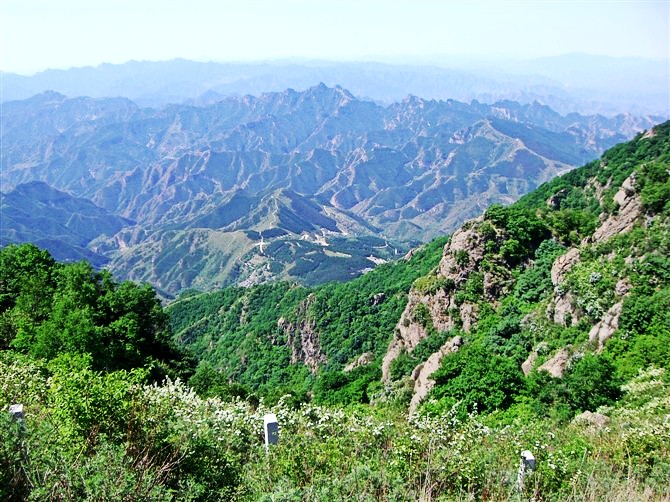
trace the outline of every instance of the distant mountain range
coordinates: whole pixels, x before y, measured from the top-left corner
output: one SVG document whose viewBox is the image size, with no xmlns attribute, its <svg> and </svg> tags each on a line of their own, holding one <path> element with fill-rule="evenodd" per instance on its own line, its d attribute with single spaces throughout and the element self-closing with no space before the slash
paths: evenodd
<svg viewBox="0 0 670 502">
<path fill-rule="evenodd" d="M 552 177 L 597 157 L 607 148 L 662 120 L 658 117 L 561 115 L 544 105 L 503 101 L 491 104 L 428 100 L 412 96 L 386 106 L 356 97 L 341 87 L 321 84 L 300 92 L 293 90 L 228 98 L 204 105 L 170 105 L 161 109 L 143 108 L 127 98 L 71 98 L 52 92 L 2 104 L 1 184 L 3 188 L 1 242 L 39 241 L 60 259 L 90 257 L 98 264 L 105 262 L 118 276 L 151 282 L 167 296 L 192 287 L 207 289 L 234 282 L 250 284 L 280 277 L 294 277 L 309 283 L 351 277 L 406 250 L 415 243 L 452 230 L 493 202 L 509 203 Z"/>
<path fill-rule="evenodd" d="M 124 64 L 45 71 L 30 76 L 2 73 L 2 101 L 25 99 L 48 90 L 56 91 L 71 97 L 81 96 L 100 97 L 116 96 L 129 98 L 143 106 L 163 106 L 170 103 L 210 104 L 232 95 L 260 94 L 264 92 L 280 92 L 287 88 L 306 90 L 322 81 L 330 86 L 341 85 L 356 95 L 387 104 L 404 99 L 409 94 L 430 99 L 454 99 L 466 102 L 473 100 L 490 103 L 508 98 L 528 105 L 536 100 L 564 114 L 572 112 L 613 115 L 618 113 L 653 114 L 670 117 L 670 67 L 668 62 L 635 58 L 618 58 L 580 54 L 568 55 L 524 61 L 458 59 L 447 57 L 393 64 L 367 62 L 283 61 L 264 63 L 207 63 L 176 59 L 162 62 L 132 61 Z"/>
</svg>

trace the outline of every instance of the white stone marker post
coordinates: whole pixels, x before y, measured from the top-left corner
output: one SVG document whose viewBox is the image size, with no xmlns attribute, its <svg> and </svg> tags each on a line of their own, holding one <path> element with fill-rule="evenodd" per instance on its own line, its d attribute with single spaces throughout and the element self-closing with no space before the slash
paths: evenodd
<svg viewBox="0 0 670 502">
<path fill-rule="evenodd" d="M 23 404 L 14 404 L 9 406 L 9 412 L 15 420 L 20 421 L 24 421 Z"/>
<path fill-rule="evenodd" d="M 522 491 L 524 486 L 524 480 L 526 473 L 534 470 L 536 461 L 535 458 L 531 452 L 526 450 L 521 453 L 521 459 L 518 473 L 517 482 L 517 487 L 519 491 Z"/>
<path fill-rule="evenodd" d="M 14 404 L 9 406 L 9 412 L 13 419 L 19 424 L 21 433 L 23 433 L 25 429 L 25 422 L 24 418 L 23 404 Z"/>
<path fill-rule="evenodd" d="M 266 414 L 264 417 L 265 443 L 266 452 L 267 452 L 270 444 L 277 444 L 279 437 L 279 428 L 277 418 L 275 414 Z"/>
</svg>

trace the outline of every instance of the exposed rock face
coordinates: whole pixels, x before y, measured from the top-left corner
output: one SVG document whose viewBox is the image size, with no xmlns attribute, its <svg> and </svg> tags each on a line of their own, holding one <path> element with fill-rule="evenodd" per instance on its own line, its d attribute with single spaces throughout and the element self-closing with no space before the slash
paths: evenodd
<svg viewBox="0 0 670 502">
<path fill-rule="evenodd" d="M 356 360 L 346 365 L 343 370 L 345 372 L 349 372 L 358 367 L 366 365 L 374 361 L 374 354 L 370 352 L 365 352 L 359 356 Z"/>
<path fill-rule="evenodd" d="M 562 377 L 569 364 L 571 359 L 570 352 L 566 347 L 558 351 L 554 356 L 539 367 L 537 371 L 546 371 L 555 378 Z"/>
<path fill-rule="evenodd" d="M 391 382 L 391 364 L 402 352 L 411 352 L 428 334 L 425 313 L 430 314 L 430 320 L 436 331 L 447 331 L 459 326 L 463 332 L 469 333 L 478 319 L 478 306 L 467 301 L 457 302 L 455 293 L 474 273 L 480 271 L 480 265 L 486 253 L 486 242 L 492 236 L 485 236 L 481 230 L 481 223 L 485 220 L 482 216 L 468 222 L 455 232 L 444 249 L 442 258 L 438 266 L 436 278 L 450 285 L 430 292 L 422 292 L 414 287 L 410 292 L 408 302 L 395 329 L 395 335 L 382 361 L 382 380 L 386 385 Z M 458 349 L 462 341 L 459 336 L 446 344 L 429 357 L 427 361 L 414 370 L 413 377 L 415 384 L 411 410 L 414 410 L 432 388 L 434 383 L 429 377 L 439 367 L 439 363 L 443 356 Z M 488 301 L 494 303 L 502 296 L 507 293 L 513 282 L 511 274 L 506 275 L 502 266 L 494 271 L 488 271 L 483 274 L 483 296 Z M 415 315 L 419 310 L 423 310 L 424 316 Z"/>
<path fill-rule="evenodd" d="M 578 322 L 578 314 L 573 305 L 573 299 L 571 294 L 561 291 L 561 285 L 564 281 L 565 277 L 575 264 L 579 262 L 580 256 L 578 249 L 572 248 L 565 254 L 557 258 L 554 263 L 551 270 L 551 278 L 554 289 L 554 297 L 547 307 L 547 317 L 554 322 L 561 325 L 566 326 L 570 318 L 573 326 Z"/>
<path fill-rule="evenodd" d="M 598 351 L 602 351 L 605 343 L 613 334 L 618 328 L 619 319 L 623 306 L 623 302 L 621 301 L 612 306 L 606 313 L 603 318 L 592 327 L 589 333 L 589 341 L 598 343 Z"/>
<path fill-rule="evenodd" d="M 625 277 L 617 282 L 615 289 L 615 293 L 619 296 L 624 296 L 628 294 L 632 287 L 632 285 L 629 278 Z"/>
<path fill-rule="evenodd" d="M 287 335 L 287 343 L 291 349 L 291 363 L 303 362 L 309 368 L 312 373 L 316 373 L 319 365 L 325 363 L 327 359 L 321 350 L 319 333 L 315 331 L 315 324 L 314 320 L 307 317 L 307 311 L 315 299 L 312 294 L 303 301 L 298 310 L 297 320 L 293 324 L 282 317 L 278 320 L 278 327 L 282 329 Z"/>
<path fill-rule="evenodd" d="M 590 159 L 636 131 L 652 125 L 650 118 L 610 119 L 573 114 L 563 118 L 546 107 L 505 101 L 492 105 L 412 98 L 387 106 L 356 98 L 343 88 L 321 85 L 299 92 L 293 90 L 222 99 L 204 98 L 200 105 L 176 105 L 161 109 L 141 108 L 127 99 L 68 98 L 55 93 L 46 93 L 2 109 L 12 133 L 3 135 L 1 178 L 9 189 L 37 180 L 77 197 L 86 197 L 116 218 L 122 217 L 120 227 L 106 218 L 97 218 L 97 225 L 82 225 L 82 221 L 67 222 L 90 233 L 97 253 L 110 260 L 109 269 L 124 278 L 149 282 L 172 295 L 188 287 L 210 289 L 254 275 L 247 284 L 289 273 L 292 268 L 265 251 L 253 236 L 271 220 L 273 233 L 265 236 L 264 245 L 288 234 L 293 241 L 305 232 L 314 235 L 326 231 L 353 236 L 385 235 L 394 240 L 423 239 L 448 232 L 492 202 L 509 203 L 540 183 Z M 186 244 L 194 230 L 209 235 L 209 248 L 200 255 L 190 253 Z M 272 273 L 240 272 L 249 254 L 265 257 Z M 33 225 L 40 239 L 52 234 L 53 226 Z M 549 156 L 541 131 L 550 132 L 553 154 Z M 33 206 L 37 219 L 50 215 L 46 206 Z M 142 233 L 122 222 L 130 217 Z M 171 256 L 155 263 L 145 257 Z M 76 248 L 71 250 L 70 259 L 78 259 Z M 234 240 L 234 247 L 218 244 Z M 446 138 L 453 138 L 445 151 Z M 212 254 L 221 253 L 214 263 Z M 113 135 L 114 147 L 107 145 Z"/>
<path fill-rule="evenodd" d="M 437 331 L 446 331 L 461 324 L 463 331 L 468 332 L 477 318 L 477 310 L 475 306 L 466 302 L 459 305 L 455 301 L 452 290 L 439 289 L 429 294 L 412 289 L 409 295 L 408 302 L 395 329 L 395 335 L 382 361 L 382 382 L 389 383 L 391 377 L 390 368 L 393 361 L 404 351 L 410 352 L 429 334 L 423 321 L 417 319 L 415 314 L 422 304 L 430 314 L 432 324 Z M 470 222 L 454 233 L 449 243 L 445 246 L 442 259 L 439 264 L 437 274 L 439 278 L 452 282 L 455 288 L 465 282 L 473 271 L 475 271 L 483 258 L 485 251 L 485 238 L 477 231 L 478 225 L 484 218 L 480 217 Z M 489 282 L 491 293 L 500 290 L 492 277 Z"/>
<path fill-rule="evenodd" d="M 538 352 L 534 351 L 529 354 L 529 355 L 527 359 L 522 363 L 521 368 L 525 376 L 528 376 L 532 370 L 534 364 L 538 357 Z"/>
<path fill-rule="evenodd" d="M 471 273 L 482 260 L 485 252 L 485 239 L 477 230 L 477 224 L 484 220 L 480 217 L 470 221 L 469 225 L 465 225 L 453 234 L 451 240 L 445 247 L 445 251 L 442 259 L 439 265 L 439 274 L 443 277 L 452 279 L 457 285 L 465 281 Z"/>
<path fill-rule="evenodd" d="M 468 303 L 466 302 L 461 305 L 459 311 L 462 323 L 462 330 L 468 334 L 477 320 L 478 309 L 477 305 Z"/>
<path fill-rule="evenodd" d="M 620 188 L 614 197 L 614 201 L 619 205 L 619 211 L 615 214 L 611 214 L 596 230 L 593 235 L 592 240 L 596 242 L 602 242 L 607 240 L 618 234 L 631 230 L 642 214 L 641 208 L 642 208 L 641 200 L 635 189 L 635 173 L 633 173 L 623 182 Z"/>
<path fill-rule="evenodd" d="M 528 376 L 532 370 L 538 357 L 540 353 L 546 351 L 548 346 L 546 342 L 540 342 L 529 355 L 527 359 L 522 363 L 521 368 L 525 376 Z"/>
<path fill-rule="evenodd" d="M 435 385 L 435 381 L 430 378 L 435 371 L 439 369 L 442 358 L 447 355 L 458 351 L 463 342 L 461 336 L 456 336 L 447 342 L 436 352 L 432 354 L 426 361 L 415 368 L 412 373 L 412 378 L 414 381 L 414 392 L 410 403 L 409 412 L 413 413 L 421 402 Z"/>
<path fill-rule="evenodd" d="M 605 415 L 599 413 L 595 413 L 590 411 L 586 411 L 578 415 L 573 418 L 572 422 L 576 424 L 581 424 L 593 427 L 594 428 L 601 428 L 609 424 L 610 418 Z"/>
<path fill-rule="evenodd" d="M 556 258 L 551 270 L 551 278 L 552 282 L 555 287 L 562 283 L 567 274 L 575 264 L 579 262 L 580 255 L 578 249 L 572 248 L 567 253 Z"/>
</svg>

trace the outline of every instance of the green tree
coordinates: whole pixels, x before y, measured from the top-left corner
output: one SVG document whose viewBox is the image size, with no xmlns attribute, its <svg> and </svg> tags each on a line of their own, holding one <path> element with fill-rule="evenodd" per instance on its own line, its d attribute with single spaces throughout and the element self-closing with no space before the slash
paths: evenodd
<svg viewBox="0 0 670 502">
<path fill-rule="evenodd" d="M 473 344 L 464 346 L 461 350 L 444 358 L 439 370 L 432 375 L 436 385 L 430 396 L 443 401 L 443 408 L 449 408 L 452 404 L 459 403 L 460 414 L 476 409 L 481 412 L 488 412 L 509 407 L 523 386 L 523 376 L 519 368 L 512 359 L 491 353 L 481 346 Z"/>
</svg>

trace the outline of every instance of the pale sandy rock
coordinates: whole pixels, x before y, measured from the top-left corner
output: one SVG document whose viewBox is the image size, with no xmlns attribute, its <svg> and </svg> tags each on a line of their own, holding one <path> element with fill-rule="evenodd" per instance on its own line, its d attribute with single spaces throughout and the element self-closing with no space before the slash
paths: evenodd
<svg viewBox="0 0 670 502">
<path fill-rule="evenodd" d="M 478 307 L 476 304 L 472 304 L 465 302 L 460 307 L 459 312 L 461 317 L 462 323 L 462 329 L 465 333 L 469 333 L 473 326 L 476 322 L 478 317 Z"/>
<path fill-rule="evenodd" d="M 414 392 L 410 402 L 409 413 L 413 413 L 421 402 L 435 385 L 435 381 L 430 378 L 435 371 L 439 369 L 442 358 L 451 353 L 458 351 L 463 342 L 461 336 L 456 336 L 444 344 L 438 351 L 434 353 L 423 363 L 417 366 L 412 373 L 412 378 L 414 381 Z"/>
<path fill-rule="evenodd" d="M 412 288 L 409 295 L 408 302 L 395 329 L 394 337 L 382 361 L 382 381 L 387 384 L 391 381 L 390 369 L 392 362 L 403 352 L 411 352 L 421 340 L 427 336 L 427 330 L 413 316 L 420 304 L 425 306 L 430 314 L 433 326 L 438 331 L 447 331 L 457 326 L 467 333 L 477 321 L 477 306 L 467 303 L 457 305 L 452 290 L 439 289 L 429 295 Z M 486 240 L 478 231 L 479 225 L 483 220 L 483 216 L 468 222 L 453 234 L 450 240 L 445 246 L 437 272 L 438 278 L 448 279 L 457 287 L 463 284 L 477 268 L 484 257 Z M 484 277 L 486 298 L 490 301 L 494 301 L 507 292 L 512 282 L 511 276 L 490 273 Z"/>
<path fill-rule="evenodd" d="M 554 356 L 539 367 L 537 371 L 547 371 L 552 376 L 556 378 L 558 377 L 562 377 L 570 361 L 570 352 L 566 347 L 558 351 Z"/>
<path fill-rule="evenodd" d="M 538 357 L 538 352 L 534 351 L 529 354 L 529 355 L 527 359 L 522 363 L 521 368 L 525 376 L 528 376 L 532 370 L 534 364 Z"/>
<path fill-rule="evenodd" d="M 576 248 L 571 248 L 567 253 L 556 258 L 552 266 L 551 273 L 551 280 L 554 287 L 559 286 L 564 280 L 566 275 L 572 268 L 575 264 L 579 262 L 580 256 L 579 250 Z"/>
<path fill-rule="evenodd" d="M 656 134 L 656 129 L 654 128 L 652 128 L 643 134 L 642 139 L 653 138 Z"/>
<path fill-rule="evenodd" d="M 611 214 L 594 232 L 592 240 L 596 242 L 603 242 L 617 235 L 631 230 L 642 214 L 642 207 L 641 200 L 635 189 L 635 172 L 624 181 L 614 197 L 614 201 L 620 205 L 617 214 Z"/>
<path fill-rule="evenodd" d="M 527 359 L 522 363 L 521 368 L 525 376 L 528 376 L 532 370 L 539 355 L 547 350 L 548 346 L 546 342 L 540 342 L 532 351 L 529 355 Z"/>
<path fill-rule="evenodd" d="M 466 304 L 459 306 L 455 304 L 453 294 L 441 289 L 430 295 L 424 294 L 414 289 L 409 294 L 407 304 L 395 329 L 395 334 L 382 361 L 382 382 L 390 383 L 391 375 L 390 370 L 392 362 L 403 352 L 411 352 L 417 344 L 427 336 L 427 329 L 414 319 L 414 313 L 420 304 L 425 305 L 429 311 L 434 328 L 438 331 L 447 331 L 453 328 L 461 321 L 464 331 L 468 331 L 476 319 L 476 308 Z M 481 261 L 484 255 L 484 241 L 481 235 L 476 231 L 477 223 L 483 221 L 483 216 L 474 220 L 454 233 L 444 249 L 442 258 L 438 267 L 438 276 L 444 278 L 453 280 L 456 285 L 462 284 Z M 459 264 L 456 258 L 458 251 L 466 251 L 468 259 L 466 264 Z M 459 312 L 460 319 L 453 318 L 449 313 L 455 310 Z"/>
<path fill-rule="evenodd" d="M 514 279 L 511 273 L 508 269 L 497 269 L 493 272 L 488 270 L 484 274 L 483 287 L 484 285 L 484 295 L 488 302 L 494 302 L 498 299 L 509 294 L 514 284 Z"/>
<path fill-rule="evenodd" d="M 345 372 L 349 372 L 358 367 L 363 366 L 369 364 L 374 361 L 374 354 L 370 352 L 366 352 L 361 354 L 358 358 L 345 366 L 343 370 Z"/>
<path fill-rule="evenodd" d="M 602 351 L 605 343 L 613 334 L 618 328 L 619 320 L 624 302 L 620 301 L 612 306 L 605 314 L 601 320 L 592 327 L 589 333 L 589 341 L 598 343 L 598 351 Z"/>
<path fill-rule="evenodd" d="M 439 266 L 439 274 L 444 277 L 453 279 L 457 285 L 465 281 L 469 275 L 482 260 L 485 252 L 484 239 L 477 231 L 477 224 L 484 220 L 482 216 L 478 218 L 470 221 L 468 226 L 462 227 L 453 234 L 450 242 L 445 248 L 444 254 Z M 459 251 L 466 251 L 469 260 L 464 264 L 460 264 L 456 257 Z"/>
<path fill-rule="evenodd" d="M 312 373 L 316 373 L 320 365 L 326 362 L 327 358 L 321 351 L 320 342 L 320 335 L 315 329 L 315 322 L 311 319 L 307 319 L 306 312 L 309 307 L 314 300 L 313 295 L 310 295 L 299 305 L 297 314 L 298 320 L 294 323 L 289 322 L 282 316 L 278 321 L 278 327 L 282 329 L 287 335 L 287 343 L 291 350 L 291 357 L 290 362 L 293 364 L 301 362 L 307 366 Z"/>
<path fill-rule="evenodd" d="M 619 296 L 624 296 L 628 294 L 632 287 L 629 277 L 625 277 L 617 282 L 615 289 L 615 293 Z"/>
<path fill-rule="evenodd" d="M 569 321 L 572 326 L 576 325 L 579 320 L 579 316 L 574 306 L 573 296 L 569 293 L 562 293 L 556 295 L 552 303 L 551 301 L 547 308 L 547 317 L 555 323 L 563 326 L 567 326 Z"/>
<path fill-rule="evenodd" d="M 567 253 L 556 258 L 552 266 L 551 273 L 551 278 L 554 289 L 554 298 L 549 303 L 547 307 L 547 318 L 558 324 L 565 326 L 568 324 L 568 319 L 571 319 L 571 324 L 574 325 L 578 322 L 578 316 L 574 307 L 573 297 L 568 293 L 562 292 L 560 288 L 567 274 L 575 264 L 579 262 L 580 256 L 578 248 L 571 248 Z"/>
<path fill-rule="evenodd" d="M 403 352 L 411 352 L 416 345 L 427 336 L 427 330 L 419 323 L 414 321 L 414 313 L 419 304 L 425 304 L 426 297 L 418 294 L 414 289 L 410 293 L 407 304 L 394 331 L 394 337 L 389 346 L 382 360 L 382 381 L 386 383 L 390 382 L 391 378 L 391 374 L 390 370 L 392 362 Z"/>
<path fill-rule="evenodd" d="M 595 428 L 601 428 L 607 426 L 611 419 L 607 416 L 596 412 L 586 411 L 578 415 L 573 418 L 572 423 L 577 424 L 591 426 Z"/>
</svg>

